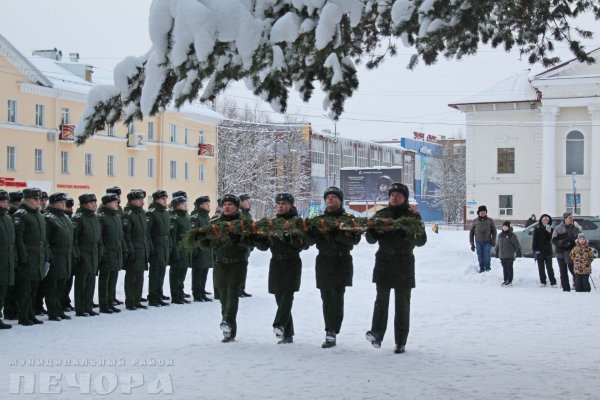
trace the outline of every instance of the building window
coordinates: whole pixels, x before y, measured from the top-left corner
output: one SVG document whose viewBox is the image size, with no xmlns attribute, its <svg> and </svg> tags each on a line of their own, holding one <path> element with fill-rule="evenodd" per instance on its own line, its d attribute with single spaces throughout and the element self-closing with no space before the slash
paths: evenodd
<svg viewBox="0 0 600 400">
<path fill-rule="evenodd" d="M 343 163 L 342 167 L 354 167 L 355 165 L 355 151 L 352 142 L 347 142 L 343 147 L 343 158 L 342 163 Z"/>
<path fill-rule="evenodd" d="M 170 161 L 170 178 L 173 179 L 177 179 L 177 161 Z"/>
<path fill-rule="evenodd" d="M 34 156 L 35 172 L 43 172 L 43 150 L 41 149 L 35 149 L 35 150 Z"/>
<path fill-rule="evenodd" d="M 16 123 L 17 117 L 17 104 L 16 100 L 8 100 L 8 110 L 7 121 L 12 123 Z"/>
<path fill-rule="evenodd" d="M 189 167 L 188 162 L 185 162 L 184 165 L 184 178 L 185 180 L 189 180 Z"/>
<path fill-rule="evenodd" d="M 203 182 L 205 181 L 205 167 L 202 163 L 199 167 L 199 180 Z"/>
<path fill-rule="evenodd" d="M 154 160 L 153 158 L 149 158 L 148 161 L 148 177 L 153 178 L 154 176 Z"/>
<path fill-rule="evenodd" d="M 135 176 L 135 157 L 130 156 L 129 158 L 128 156 L 128 176 L 133 177 Z"/>
<path fill-rule="evenodd" d="M 177 143 L 177 127 L 175 124 L 171 124 L 170 127 L 170 142 L 173 143 Z"/>
<path fill-rule="evenodd" d="M 85 162 L 85 175 L 89 176 L 93 175 L 92 160 L 92 154 L 88 153 L 86 153 L 84 158 Z"/>
<path fill-rule="evenodd" d="M 115 176 L 115 156 L 113 155 L 108 155 L 107 160 L 107 175 L 110 176 Z"/>
<path fill-rule="evenodd" d="M 372 149 L 371 152 L 372 156 L 371 161 L 371 166 L 380 166 L 380 154 L 379 149 Z"/>
<path fill-rule="evenodd" d="M 62 108 L 61 113 L 61 124 L 70 124 L 70 109 L 68 108 Z"/>
<path fill-rule="evenodd" d="M 184 144 L 187 145 L 189 144 L 189 129 L 187 128 L 185 128 L 184 133 Z"/>
<path fill-rule="evenodd" d="M 368 149 L 365 147 L 358 147 L 357 150 L 357 167 L 367 167 L 369 166 L 368 157 Z"/>
<path fill-rule="evenodd" d="M 70 172 L 69 159 L 69 153 L 66 151 L 61 151 L 61 173 L 64 174 L 69 174 Z"/>
<path fill-rule="evenodd" d="M 513 200 L 512 195 L 499 195 L 499 215 L 504 215 L 509 216 L 513 215 Z"/>
<path fill-rule="evenodd" d="M 577 174 L 584 174 L 584 137 L 582 133 L 578 131 L 573 131 L 568 133 L 566 140 L 566 174 L 570 175 L 574 173 Z"/>
<path fill-rule="evenodd" d="M 128 125 L 128 134 L 132 134 L 135 133 L 135 126 L 134 122 L 130 122 Z"/>
<path fill-rule="evenodd" d="M 115 132 L 114 125 L 108 125 L 107 128 L 107 136 L 115 136 Z"/>
<path fill-rule="evenodd" d="M 566 193 L 566 211 L 575 214 L 581 214 L 581 197 L 580 193 Z"/>
<path fill-rule="evenodd" d="M 204 130 L 200 130 L 199 133 L 199 142 L 200 144 L 204 144 L 205 142 L 205 132 Z"/>
<path fill-rule="evenodd" d="M 149 122 L 148 123 L 148 140 L 154 141 L 155 139 L 155 123 L 151 121 Z"/>
<path fill-rule="evenodd" d="M 16 148 L 13 146 L 7 146 L 7 170 L 16 170 Z"/>
<path fill-rule="evenodd" d="M 311 160 L 312 164 L 317 164 L 324 165 L 325 163 L 325 150 L 324 141 L 320 140 L 314 140 L 311 145 Z"/>
<path fill-rule="evenodd" d="M 330 180 L 333 178 L 331 185 L 336 185 L 339 170 L 340 156 L 339 151 L 338 144 L 334 142 L 330 143 L 328 158 L 328 164 L 329 170 L 328 168 L 329 176 L 328 174 Z"/>
<path fill-rule="evenodd" d="M 515 168 L 515 148 L 497 148 L 497 174 L 514 174 Z"/>
<path fill-rule="evenodd" d="M 36 126 L 44 126 L 44 112 L 45 106 L 40 104 L 36 104 L 36 108 L 35 123 Z"/>
</svg>

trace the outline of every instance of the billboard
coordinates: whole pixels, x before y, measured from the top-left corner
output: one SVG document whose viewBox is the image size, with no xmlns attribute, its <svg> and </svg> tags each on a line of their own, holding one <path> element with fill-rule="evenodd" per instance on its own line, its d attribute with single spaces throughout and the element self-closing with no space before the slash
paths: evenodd
<svg viewBox="0 0 600 400">
<path fill-rule="evenodd" d="M 394 167 L 356 168 L 341 168 L 340 173 L 342 189 L 344 192 L 344 200 L 347 202 L 381 202 L 388 203 L 388 188 L 391 183 L 396 182 L 401 182 L 402 176 L 402 169 L 399 165 Z"/>
</svg>

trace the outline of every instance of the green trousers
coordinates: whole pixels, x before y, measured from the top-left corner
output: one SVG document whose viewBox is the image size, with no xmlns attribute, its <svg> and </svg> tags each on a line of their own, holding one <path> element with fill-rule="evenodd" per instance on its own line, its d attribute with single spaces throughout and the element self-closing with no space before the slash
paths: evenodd
<svg viewBox="0 0 600 400">
<path fill-rule="evenodd" d="M 4 285 L 0 285 L 0 319 L 4 318 L 3 309 L 4 311 L 4 303 L 6 295 L 8 290 L 8 286 Z"/>
<path fill-rule="evenodd" d="M 394 323 L 395 343 L 399 345 L 406 345 L 407 339 L 409 333 L 410 317 L 410 310 L 411 288 L 395 288 L 395 312 Z M 371 331 L 380 335 L 382 341 L 386 331 L 388 320 L 389 299 L 391 289 L 377 285 L 377 295 L 375 300 Z"/>
<path fill-rule="evenodd" d="M 284 328 L 284 338 L 289 338 L 294 336 L 294 328 L 292 316 L 291 312 L 294 298 L 294 291 L 281 291 L 283 292 L 276 293 L 275 297 L 278 308 L 273 323 L 273 327 L 280 326 Z"/>
<path fill-rule="evenodd" d="M 96 276 L 93 272 L 83 271 L 80 267 L 75 276 L 75 280 L 74 284 L 75 288 L 75 311 L 78 313 L 88 313 L 94 310 L 92 306 L 96 282 Z"/>
<path fill-rule="evenodd" d="M 125 302 L 126 306 L 135 306 L 140 303 L 142 295 L 144 275 L 144 271 L 137 271 L 127 270 L 125 276 Z"/>
<path fill-rule="evenodd" d="M 29 321 L 35 317 L 35 310 L 34 306 L 40 281 L 32 280 L 21 277 L 17 277 L 16 281 L 17 285 L 18 318 L 19 321 Z"/>
<path fill-rule="evenodd" d="M 187 268 L 178 268 L 170 267 L 169 276 L 169 280 L 171 296 L 171 301 L 179 301 L 184 299 L 184 283 L 187 273 Z"/>
<path fill-rule="evenodd" d="M 196 269 L 192 269 L 192 293 L 194 299 L 198 299 L 206 295 L 206 285 L 208 273 L 208 268 L 198 268 Z"/>
<path fill-rule="evenodd" d="M 149 280 L 148 297 L 148 301 L 157 302 L 162 301 L 164 280 L 166 272 L 166 265 L 150 264 L 149 271 Z"/>
<path fill-rule="evenodd" d="M 99 301 L 100 310 L 106 310 L 111 308 L 116 297 L 116 288 L 118 277 L 118 270 L 104 269 L 100 269 L 98 281 Z"/>
<path fill-rule="evenodd" d="M 45 301 L 49 317 L 59 317 L 64 313 L 63 308 L 64 295 L 66 283 L 66 279 L 61 279 L 47 276 L 42 282 Z"/>
</svg>

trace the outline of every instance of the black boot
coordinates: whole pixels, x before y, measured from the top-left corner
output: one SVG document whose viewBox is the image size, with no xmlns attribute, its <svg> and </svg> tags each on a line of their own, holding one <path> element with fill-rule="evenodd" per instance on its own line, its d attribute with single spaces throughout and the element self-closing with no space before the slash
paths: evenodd
<svg viewBox="0 0 600 400">
<path fill-rule="evenodd" d="M 12 327 L 12 325 L 4 323 L 1 319 L 0 322 L 0 329 L 11 329 Z"/>
</svg>

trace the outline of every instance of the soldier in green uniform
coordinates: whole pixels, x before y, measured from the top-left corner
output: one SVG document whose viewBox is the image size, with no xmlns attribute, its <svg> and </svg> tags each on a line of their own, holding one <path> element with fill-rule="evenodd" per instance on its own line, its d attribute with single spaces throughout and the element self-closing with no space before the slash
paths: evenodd
<svg viewBox="0 0 600 400">
<path fill-rule="evenodd" d="M 213 249 L 197 248 L 192 251 L 192 290 L 194 301 L 199 302 L 209 302 L 213 300 L 207 296 L 210 293 L 206 291 L 206 284 L 209 269 L 213 267 Z M 209 196 L 201 196 L 196 199 L 194 203 L 195 208 L 192 212 L 190 217 L 191 221 L 192 229 L 196 229 L 210 224 L 210 219 L 209 215 L 210 209 L 210 200 Z"/>
<path fill-rule="evenodd" d="M 129 257 L 124 262 L 124 269 L 126 270 L 125 281 L 125 300 L 126 308 L 133 311 L 139 308 L 145 309 L 147 307 L 141 304 L 143 285 L 144 271 L 148 270 L 148 264 L 150 249 L 150 242 L 147 219 L 143 206 L 145 197 L 143 190 L 133 189 L 127 195 L 128 203 L 124 209 L 124 213 L 122 217 L 124 236 Z"/>
<path fill-rule="evenodd" d="M 4 318 L 10 320 L 17 320 L 17 301 L 16 286 L 14 284 L 8 287 L 5 299 L 4 308 Z M 11 219 L 14 214 L 19 208 L 23 198 L 23 195 L 21 191 L 9 192 L 9 201 L 7 214 Z M 14 259 L 15 266 L 17 265 L 16 254 Z"/>
<path fill-rule="evenodd" d="M 314 228 L 309 232 L 318 249 L 318 254 L 316 260 L 316 284 L 321 293 L 326 334 L 326 338 L 322 345 L 323 348 L 329 348 L 336 345 L 336 335 L 340 333 L 344 312 L 344 295 L 346 286 L 352 286 L 353 270 L 353 261 L 350 252 L 354 246 L 360 242 L 361 235 L 357 233 L 335 229 L 328 231 Z M 324 213 L 314 218 L 317 223 L 323 218 L 328 217 L 338 218 L 343 217 L 350 217 L 343 208 L 343 191 L 336 187 L 329 187 L 324 193 L 326 208 Z"/>
<path fill-rule="evenodd" d="M 71 319 L 71 317 L 65 314 L 63 304 L 65 288 L 67 280 L 71 275 L 74 230 L 72 221 L 65 213 L 66 208 L 67 194 L 58 192 L 49 196 L 49 204 L 44 214 L 46 225 L 48 248 L 48 261 L 50 264 L 50 268 L 43 282 L 44 288 L 44 293 L 49 320 L 54 321 L 61 321 L 61 319 Z"/>
<path fill-rule="evenodd" d="M 216 284 L 219 289 L 222 315 L 222 321 L 220 325 L 224 337 L 223 342 L 225 343 L 234 341 L 237 333 L 236 319 L 239 301 L 239 294 L 248 263 L 248 257 L 252 248 L 252 243 L 242 239 L 242 235 L 230 233 L 228 241 L 214 245 L 214 250 L 216 258 L 214 270 Z M 243 219 L 246 223 L 251 224 L 251 220 L 241 216 L 239 210 L 240 202 L 238 197 L 232 194 L 227 194 L 222 197 L 222 204 L 223 210 L 221 216 L 212 222 L 218 223 Z M 200 245 L 206 247 L 210 246 L 209 239 L 200 240 Z"/>
<path fill-rule="evenodd" d="M 73 243 L 75 262 L 75 306 L 76 316 L 83 317 L 99 315 L 93 309 L 93 300 L 96 283 L 96 276 L 98 272 L 99 261 L 103 255 L 103 248 L 100 223 L 96 214 L 97 204 L 97 200 L 95 194 L 84 194 L 79 196 L 80 207 L 72 219 L 74 226 L 74 238 Z"/>
<path fill-rule="evenodd" d="M 18 265 L 16 271 L 16 284 L 18 304 L 18 316 L 19 324 L 27 326 L 35 324 L 42 324 L 43 322 L 35 318 L 35 303 L 38 287 L 44 275 L 44 268 L 47 257 L 46 224 L 43 216 L 40 212 L 40 206 L 42 191 L 37 188 L 28 188 L 23 190 L 23 201 L 20 207 L 13 215 L 13 220 L 15 227 L 15 243 L 17 250 Z"/>
<path fill-rule="evenodd" d="M 240 203 L 240 212 L 242 216 L 252 220 L 250 201 L 251 197 L 248 193 L 239 195 Z M 244 276 L 243 275 L 243 280 L 239 296 L 243 298 L 244 297 L 252 297 L 252 295 L 245 290 L 246 286 L 247 274 L 247 269 Z"/>
<path fill-rule="evenodd" d="M 269 293 L 274 294 L 278 306 L 273 325 L 274 333 L 279 340 L 277 344 L 287 344 L 293 342 L 294 330 L 293 321 L 291 313 L 295 292 L 299 291 L 301 281 L 302 265 L 299 252 L 306 247 L 307 242 L 304 234 L 286 234 L 281 238 L 273 236 L 257 241 L 257 247 L 261 250 L 271 249 L 272 255 L 269 268 L 268 289 Z M 294 205 L 294 196 L 290 193 L 278 193 L 275 198 L 277 213 L 273 221 L 289 220 L 299 215 Z"/>
<path fill-rule="evenodd" d="M 73 285 L 75 272 L 74 263 L 74 258 L 72 255 L 71 259 L 70 274 L 66 281 L 65 286 L 65 290 L 63 302 L 63 309 L 65 312 L 74 310 L 71 301 L 70 295 Z M 64 213 L 72 223 L 73 210 L 74 206 L 74 200 L 70 197 L 68 197 L 66 203 L 66 207 Z"/>
<path fill-rule="evenodd" d="M 4 301 L 8 288 L 14 286 L 16 254 L 15 245 L 15 233 L 13 221 L 8 212 L 9 195 L 5 190 L 0 190 L 0 329 L 9 329 L 13 326 L 2 321 L 3 316 L 2 312 L 4 308 Z"/>
<path fill-rule="evenodd" d="M 212 224 L 212 221 L 218 220 L 222 213 L 222 197 L 217 198 L 217 207 L 214 214 L 210 221 Z M 216 283 L 216 279 L 214 273 L 214 269 L 212 278 L 213 282 L 214 300 L 220 300 L 220 295 L 218 287 Z M 214 253 L 213 251 L 213 266 L 214 264 Z"/>
<path fill-rule="evenodd" d="M 171 235 L 173 244 L 170 259 L 170 266 L 169 279 L 171 295 L 171 302 L 177 304 L 184 304 L 191 302 L 184 297 L 184 283 L 188 268 L 190 268 L 192 262 L 190 250 L 184 247 L 182 241 L 184 236 L 191 228 L 191 223 L 187 208 L 187 198 L 183 196 L 173 197 L 171 203 L 173 210 L 171 217 Z"/>
<path fill-rule="evenodd" d="M 121 205 L 121 197 L 122 191 L 120 187 L 116 186 L 105 189 L 106 190 L 106 194 L 114 194 L 116 195 L 118 200 L 117 203 L 117 214 L 121 216 L 122 217 L 124 213 L 124 211 Z M 120 305 L 124 303 L 116 298 L 116 289 L 113 293 L 112 305 Z M 123 269 L 123 265 L 121 265 L 118 270 Z M 116 312 L 120 312 L 120 309 L 116 309 L 119 311 L 112 311 Z"/>
<path fill-rule="evenodd" d="M 411 290 L 415 287 L 415 270 L 413 250 L 415 246 L 423 246 L 427 240 L 425 229 L 422 227 L 418 232 L 410 234 L 401 229 L 383 232 L 379 232 L 373 229 L 368 230 L 366 238 L 368 242 L 372 244 L 379 242 L 379 248 L 376 254 L 375 266 L 373 272 L 373 281 L 376 285 L 377 293 L 374 308 L 371 330 L 366 333 L 366 337 L 376 349 L 380 347 L 387 328 L 390 290 L 395 289 L 395 316 L 394 320 L 395 346 L 395 353 L 404 353 L 409 331 Z M 421 220 L 420 214 L 409 207 L 408 201 L 409 195 L 409 190 L 407 186 L 401 183 L 394 183 L 388 188 L 389 202 L 388 206 L 376 212 L 374 218 L 397 219 L 403 217 L 409 217 Z"/>
<path fill-rule="evenodd" d="M 167 209 L 168 195 L 166 191 L 162 190 L 158 190 L 152 194 L 153 202 L 146 214 L 148 222 L 148 229 L 150 237 L 150 258 L 149 281 L 148 300 L 150 305 L 155 306 L 161 306 L 168 305 L 162 300 L 164 279 L 166 271 L 166 267 L 169 263 L 169 257 L 171 249 L 170 222 L 170 216 Z"/>
<path fill-rule="evenodd" d="M 99 269 L 99 280 L 98 284 L 99 296 L 99 306 L 100 312 L 110 314 L 121 311 L 114 304 L 118 274 L 123 265 L 123 260 L 129 258 L 129 252 L 124 237 L 122 217 L 118 212 L 118 196 L 114 193 L 106 193 L 101 200 L 103 205 L 102 211 L 98 214 L 102 231 L 102 240 L 104 249 L 104 253 L 100 260 Z"/>
</svg>

